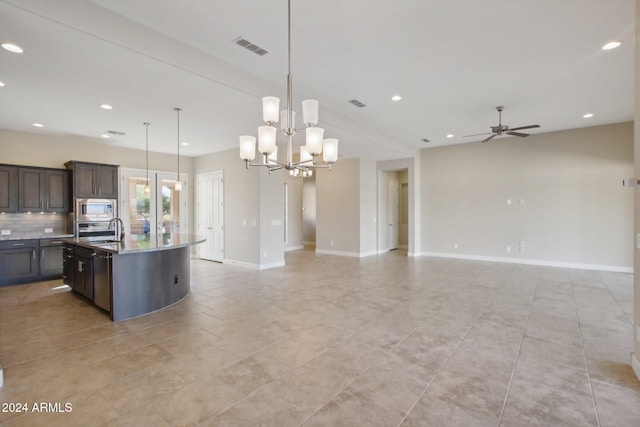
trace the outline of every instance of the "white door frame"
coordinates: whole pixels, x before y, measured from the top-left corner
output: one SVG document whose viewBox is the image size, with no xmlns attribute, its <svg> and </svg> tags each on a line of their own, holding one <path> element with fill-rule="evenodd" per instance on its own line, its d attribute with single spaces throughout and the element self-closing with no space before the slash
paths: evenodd
<svg viewBox="0 0 640 427">
<path fill-rule="evenodd" d="M 224 262 L 225 252 L 224 209 L 224 172 L 221 170 L 198 174 L 196 178 L 196 233 L 207 238 L 206 242 L 198 246 L 198 252 L 200 257 L 204 259 L 220 262 Z M 207 202 L 205 198 L 201 193 L 204 180 L 220 180 L 220 188 L 218 193 L 218 200 L 213 200 L 216 194 L 211 194 L 211 200 Z M 208 209 L 212 216 L 212 224 L 204 224 L 205 219 L 202 211 Z M 215 220 L 214 209 L 218 209 L 219 224 L 215 224 Z M 213 204 L 210 206 L 202 206 L 203 202 Z M 212 205 L 217 204 L 217 206 Z"/>
</svg>

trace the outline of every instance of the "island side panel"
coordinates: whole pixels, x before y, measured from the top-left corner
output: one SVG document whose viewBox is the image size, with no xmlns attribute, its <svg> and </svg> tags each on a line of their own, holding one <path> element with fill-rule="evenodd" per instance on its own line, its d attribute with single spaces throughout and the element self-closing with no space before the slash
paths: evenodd
<svg viewBox="0 0 640 427">
<path fill-rule="evenodd" d="M 181 300 L 187 295 L 190 289 L 189 247 L 182 247 L 173 249 L 125 254 L 113 254 L 113 302 L 112 311 L 113 321 L 119 321 L 146 314 L 164 308 Z"/>
</svg>

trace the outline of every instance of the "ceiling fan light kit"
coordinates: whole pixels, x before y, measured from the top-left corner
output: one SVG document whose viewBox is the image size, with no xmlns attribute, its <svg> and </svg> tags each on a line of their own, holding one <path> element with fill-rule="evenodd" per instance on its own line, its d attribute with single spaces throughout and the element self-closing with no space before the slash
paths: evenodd
<svg viewBox="0 0 640 427">
<path fill-rule="evenodd" d="M 499 124 L 495 126 L 490 126 L 491 132 L 478 134 L 466 135 L 463 137 L 470 137 L 484 135 L 491 135 L 480 142 L 487 142 L 497 136 L 508 135 L 520 137 L 527 137 L 530 135 L 527 133 L 519 132 L 517 131 L 528 129 L 539 128 L 540 126 L 538 124 L 534 125 L 530 125 L 511 128 L 509 126 L 501 124 L 501 114 L 504 109 L 504 106 L 497 106 L 496 109 L 499 114 Z"/>
</svg>

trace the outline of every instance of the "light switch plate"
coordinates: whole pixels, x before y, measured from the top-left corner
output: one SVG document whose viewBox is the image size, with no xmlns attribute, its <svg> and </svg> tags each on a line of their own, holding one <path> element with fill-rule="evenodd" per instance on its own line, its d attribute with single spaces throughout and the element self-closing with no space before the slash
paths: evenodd
<svg viewBox="0 0 640 427">
<path fill-rule="evenodd" d="M 4 230 L 1 230 L 1 235 L 9 235 L 11 234 L 11 230 L 6 229 L 2 229 Z"/>
<path fill-rule="evenodd" d="M 45 228 L 44 232 L 47 233 L 53 233 L 53 228 Z"/>
</svg>

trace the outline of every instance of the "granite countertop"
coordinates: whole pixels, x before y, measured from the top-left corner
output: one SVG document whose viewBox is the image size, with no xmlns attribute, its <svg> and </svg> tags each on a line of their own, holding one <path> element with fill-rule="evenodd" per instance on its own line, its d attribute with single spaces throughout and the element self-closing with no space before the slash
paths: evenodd
<svg viewBox="0 0 640 427">
<path fill-rule="evenodd" d="M 166 233 L 155 235 L 144 234 L 136 235 L 127 235 L 124 240 L 119 242 L 90 240 L 86 238 L 79 238 L 65 239 L 64 242 L 96 250 L 104 251 L 116 254 L 128 254 L 172 249 L 200 244 L 206 240 L 204 237 L 191 234 L 179 234 Z"/>
<path fill-rule="evenodd" d="M 59 239 L 72 238 L 74 234 L 53 234 L 49 233 L 45 234 L 21 235 L 10 235 L 0 236 L 0 241 L 23 240 L 28 240 L 35 239 L 33 240 L 46 239 Z"/>
</svg>

